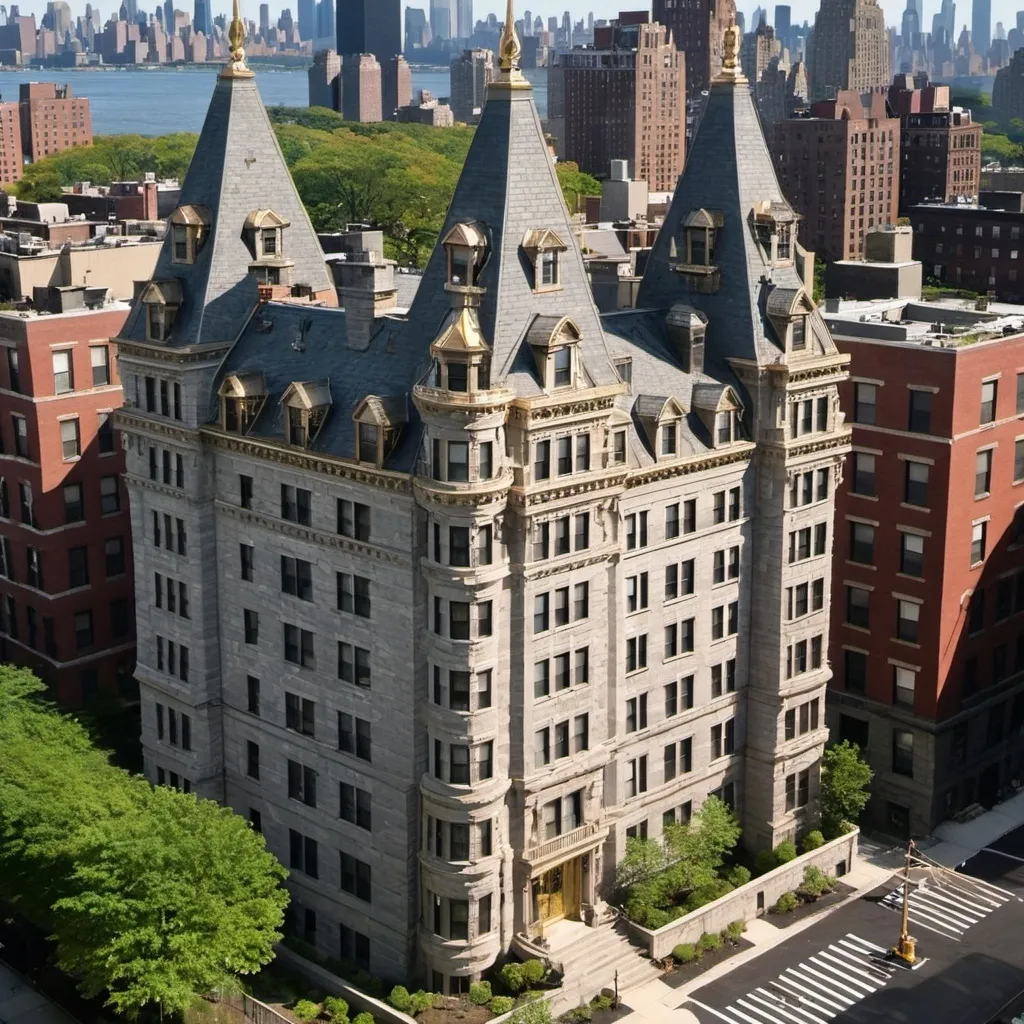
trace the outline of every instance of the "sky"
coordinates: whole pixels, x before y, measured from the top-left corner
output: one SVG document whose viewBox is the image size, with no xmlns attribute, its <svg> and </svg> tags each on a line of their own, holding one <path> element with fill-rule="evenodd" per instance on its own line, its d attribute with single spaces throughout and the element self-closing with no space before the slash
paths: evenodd
<svg viewBox="0 0 1024 1024">
<path fill-rule="evenodd" d="M 640 10 L 646 5 L 626 0 L 568 0 L 568 8 L 574 21 L 581 19 L 592 9 L 596 18 L 612 18 L 621 10 Z M 996 22 L 1001 20 L 1007 31 L 1016 24 L 1016 9 L 1024 7 L 1024 0 L 992 0 L 992 28 L 994 33 Z M 566 0 L 561 0 L 561 6 L 555 6 L 555 0 L 534 0 L 529 5 L 523 0 L 514 0 L 517 17 L 521 16 L 521 10 L 528 5 L 535 18 L 538 13 L 545 19 L 556 14 L 560 18 L 566 7 Z M 818 7 L 818 0 L 791 0 L 792 22 L 799 24 L 806 20 L 813 24 L 814 15 Z M 493 12 L 499 20 L 504 20 L 505 0 L 474 0 L 474 16 L 480 19 Z M 879 0 L 885 12 L 887 24 L 899 25 L 906 0 Z M 956 0 L 956 21 L 957 31 L 965 24 L 970 25 L 970 0 Z M 22 13 L 36 13 L 37 21 L 46 10 L 46 0 L 21 0 L 18 7 Z M 104 21 L 120 6 L 121 0 L 94 0 L 93 6 L 99 9 Z M 939 10 L 940 0 L 924 0 L 922 24 L 930 27 L 933 14 Z M 243 15 L 254 20 L 258 15 L 258 0 L 242 0 Z M 288 6 L 296 13 L 297 0 L 270 0 L 271 12 L 275 13 L 277 8 Z M 757 3 L 744 3 L 737 5 L 745 14 L 748 26 Z M 83 13 L 86 0 L 69 0 L 74 17 Z M 214 13 L 229 13 L 230 5 L 224 0 L 213 0 Z M 401 0 L 404 6 L 427 7 L 429 0 Z M 156 0 L 138 0 L 139 9 L 153 10 Z M 175 7 L 191 9 L 193 0 L 175 0 Z M 774 16 L 774 2 L 766 3 L 770 22 Z M 9 9 L 11 0 L 6 0 Z"/>
</svg>

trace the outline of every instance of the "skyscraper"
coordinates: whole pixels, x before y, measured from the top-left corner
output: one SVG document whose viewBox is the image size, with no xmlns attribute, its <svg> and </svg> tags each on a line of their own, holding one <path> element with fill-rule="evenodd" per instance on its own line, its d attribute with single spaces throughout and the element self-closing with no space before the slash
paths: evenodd
<svg viewBox="0 0 1024 1024">
<path fill-rule="evenodd" d="M 432 37 L 438 40 L 446 40 L 452 38 L 452 19 L 451 0 L 430 0 L 430 25 Z"/>
<path fill-rule="evenodd" d="M 337 42 L 337 52 L 342 55 L 349 53 L 370 53 L 382 63 L 402 51 L 400 0 L 338 0 L 336 16 Z"/>
<path fill-rule="evenodd" d="M 834 98 L 841 89 L 862 93 L 890 84 L 890 55 L 884 13 L 876 0 L 824 0 L 815 18 L 813 33 L 809 39 L 807 61 L 812 99 Z"/>
<path fill-rule="evenodd" d="M 269 3 L 261 3 L 259 6 L 259 29 L 261 37 L 265 40 L 269 32 Z M 173 0 L 167 0 L 169 5 Z"/>
<path fill-rule="evenodd" d="M 972 42 L 975 53 L 984 57 L 988 52 L 991 42 L 991 0 L 972 0 Z"/>
<path fill-rule="evenodd" d="M 524 35 L 528 36 L 532 34 L 532 13 L 529 9 L 525 9 L 523 17 Z"/>
<path fill-rule="evenodd" d="M 317 0 L 297 0 L 298 26 L 301 39 L 310 40 L 317 38 L 317 27 L 316 6 Z"/>
<path fill-rule="evenodd" d="M 789 45 L 788 39 L 791 28 L 791 7 L 788 5 L 781 5 L 777 4 L 774 9 L 774 24 L 775 34 L 784 47 Z"/>
<path fill-rule="evenodd" d="M 677 49 L 685 53 L 686 77 L 686 95 L 691 101 L 696 99 L 702 90 L 707 89 L 711 80 L 721 68 L 721 50 L 724 27 L 737 17 L 735 0 L 695 0 L 691 3 L 678 3 L 674 0 L 653 0 L 651 20 L 668 27 L 671 38 Z"/>
<path fill-rule="evenodd" d="M 455 0 L 456 15 L 454 29 L 455 27 L 455 35 L 460 39 L 469 39 L 473 32 L 473 0 Z"/>
<path fill-rule="evenodd" d="M 212 34 L 212 17 L 209 4 L 209 0 L 194 0 L 194 7 L 193 26 L 196 32 L 201 32 L 208 37 Z M 131 21 L 134 19 L 130 17 L 126 20 Z M 132 0 L 132 4 L 134 7 L 134 0 Z"/>
</svg>

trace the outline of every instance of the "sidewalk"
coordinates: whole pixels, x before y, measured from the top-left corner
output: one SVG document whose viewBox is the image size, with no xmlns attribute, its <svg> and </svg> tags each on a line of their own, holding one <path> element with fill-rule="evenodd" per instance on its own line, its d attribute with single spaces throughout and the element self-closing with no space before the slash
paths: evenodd
<svg viewBox="0 0 1024 1024">
<path fill-rule="evenodd" d="M 818 922 L 823 916 L 837 911 L 883 883 L 903 866 L 905 846 L 862 838 L 859 845 L 857 864 L 842 880 L 856 890 L 847 899 L 784 929 L 776 928 L 765 916 L 748 922 L 744 937 L 754 944 L 752 948 L 701 974 L 686 985 L 671 989 L 658 979 L 623 994 L 623 1003 L 634 1011 L 632 1021 L 636 1024 L 663 1024 L 669 1013 L 677 1024 L 699 1024 L 697 1016 L 681 1006 L 690 993 L 708 984 Z M 946 822 L 939 826 L 933 836 L 918 842 L 918 847 L 932 858 L 952 868 L 1024 822 L 1024 790 L 1015 796 L 971 821 L 963 823 Z"/>
<path fill-rule="evenodd" d="M 4 963 L 0 961 L 0 1024 L 77 1024 L 77 1020 L 36 990 L 23 978 Z"/>
</svg>

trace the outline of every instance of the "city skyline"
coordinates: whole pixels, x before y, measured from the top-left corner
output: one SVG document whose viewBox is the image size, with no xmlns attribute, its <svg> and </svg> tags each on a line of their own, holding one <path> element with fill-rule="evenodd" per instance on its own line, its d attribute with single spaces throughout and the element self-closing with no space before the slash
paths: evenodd
<svg viewBox="0 0 1024 1024">
<path fill-rule="evenodd" d="M 616 18 L 621 10 L 650 10 L 650 4 L 623 5 L 622 0 L 588 0 L 587 3 L 568 7 L 574 22 L 584 19 L 591 10 L 596 20 Z M 1007 31 L 1016 24 L 1016 8 L 1022 5 L 1012 0 L 991 0 L 991 25 L 994 36 L 996 23 L 1001 21 Z M 812 0 L 796 0 L 790 3 L 793 25 L 800 25 L 806 20 L 813 25 L 814 17 L 820 5 Z M 505 7 L 503 0 L 476 0 L 473 9 L 474 20 L 485 20 L 491 13 L 500 21 L 504 19 Z M 900 26 L 906 0 L 878 0 L 884 11 L 886 26 Z M 956 6 L 956 33 L 965 25 L 970 29 L 972 18 L 972 5 L 966 0 L 961 0 Z M 17 4 L 22 14 L 35 14 L 38 24 L 46 10 L 46 0 L 31 0 Z M 736 5 L 743 14 L 747 25 L 751 25 L 754 12 L 759 6 L 765 6 L 772 20 L 774 16 L 774 4 L 765 5 L 752 2 Z M 120 8 L 120 0 L 91 5 L 100 12 L 104 22 Z M 248 0 L 243 5 L 243 18 L 258 22 L 259 2 Z M 923 25 L 930 26 L 931 16 L 939 10 L 939 0 L 930 0 L 924 7 Z M 533 13 L 545 17 L 557 15 L 560 20 L 564 5 L 535 9 Z M 229 5 L 222 0 L 214 0 L 212 15 L 230 15 Z M 429 9 L 429 0 L 409 0 L 402 3 L 403 15 L 405 6 Z M 85 2 L 71 5 L 73 18 L 84 14 Z M 299 1 L 295 0 L 289 7 L 294 17 L 298 17 Z M 189 0 L 181 8 L 192 12 L 193 0 Z M 279 13 L 291 0 L 280 3 Z M 144 2 L 141 7 L 148 10 Z"/>
</svg>

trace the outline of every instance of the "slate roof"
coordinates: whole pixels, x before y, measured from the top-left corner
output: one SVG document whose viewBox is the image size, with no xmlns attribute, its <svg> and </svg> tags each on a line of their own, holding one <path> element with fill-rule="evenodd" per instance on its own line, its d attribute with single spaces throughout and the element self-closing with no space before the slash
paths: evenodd
<svg viewBox="0 0 1024 1024">
<path fill-rule="evenodd" d="M 492 348 L 491 379 L 524 394 L 540 394 L 533 357 L 522 340 L 535 315 L 571 316 L 581 330 L 581 351 L 586 369 L 595 383 L 612 383 L 617 379 L 607 351 L 597 311 L 530 88 L 503 89 L 500 83 L 488 87 L 488 98 L 439 237 L 444 238 L 457 222 L 476 222 L 487 229 L 491 249 L 477 281 L 486 290 L 480 305 L 480 326 Z M 424 351 L 438 332 L 451 307 L 450 295 L 445 292 L 446 258 L 442 246 L 435 246 L 410 309 L 401 345 Z M 568 245 L 560 260 L 560 289 L 536 293 L 532 291 L 533 270 L 521 245 L 528 232 L 542 229 L 553 231 Z"/>
<path fill-rule="evenodd" d="M 781 191 L 747 83 L 713 83 L 675 194 L 646 266 L 637 299 L 637 306 L 666 309 L 676 302 L 684 302 L 704 312 L 708 318 L 705 346 L 706 367 L 725 373 L 725 360 L 732 356 L 756 360 L 762 364 L 776 362 L 782 351 L 762 312 L 763 276 L 769 275 L 777 286 L 797 288 L 803 284 L 794 266 L 770 268 L 753 231 L 752 216 L 755 204 L 767 200 L 790 211 Z M 721 286 L 716 294 L 703 294 L 687 291 L 669 263 L 671 243 L 680 241 L 682 223 L 700 209 L 720 212 L 725 216 L 715 242 L 715 261 L 721 270 Z"/>
<path fill-rule="evenodd" d="M 291 281 L 334 294 L 333 285 L 318 241 L 296 191 L 253 77 L 218 77 L 194 155 L 181 190 L 179 205 L 205 207 L 211 218 L 211 227 L 193 265 L 171 263 L 172 236 L 166 237 L 153 274 L 153 280 L 179 279 L 184 296 L 167 345 L 176 346 L 230 341 L 238 333 L 257 300 L 257 284 L 248 271 L 253 256 L 243 240 L 243 225 L 253 211 L 271 209 L 290 224 L 283 231 L 283 257 L 294 263 Z M 145 309 L 137 302 L 120 335 L 123 340 L 146 340 Z"/>
</svg>

